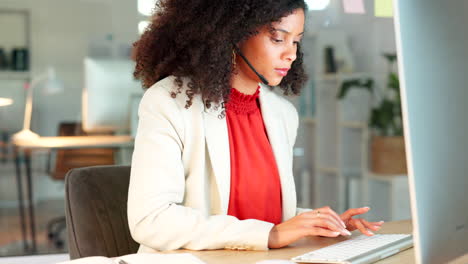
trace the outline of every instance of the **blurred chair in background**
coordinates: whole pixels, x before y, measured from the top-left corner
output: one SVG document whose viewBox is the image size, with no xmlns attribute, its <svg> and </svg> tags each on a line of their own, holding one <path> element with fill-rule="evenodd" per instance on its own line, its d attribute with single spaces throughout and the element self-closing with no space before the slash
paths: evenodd
<svg viewBox="0 0 468 264">
<path fill-rule="evenodd" d="M 65 180 L 65 176 L 68 171 L 72 169 L 100 165 L 112 165 L 115 163 L 114 156 L 114 149 L 110 148 L 81 148 L 75 149 L 60 150 L 56 151 L 55 165 L 53 171 L 49 173 L 54 180 Z M 54 243 L 56 247 L 61 248 L 64 246 L 64 242 L 60 235 L 66 226 L 65 217 L 61 216 L 62 217 L 57 217 L 49 221 L 47 229 L 49 239 Z M 86 136 L 90 134 L 83 131 L 81 123 L 69 122 L 71 123 L 60 123 L 58 135 L 61 136 Z"/>
<path fill-rule="evenodd" d="M 0 159 L 2 163 L 6 163 L 8 154 L 8 143 L 9 137 L 8 133 L 4 130 L 5 128 L 2 124 L 1 126 L 2 122 L 0 119 Z M 13 100 L 9 98 L 4 98 L 0 97 L 0 107 L 4 106 L 8 106 L 12 104 L 13 104 Z M 0 115 L 0 118 L 3 118 L 3 115 Z M 0 114 L 4 114 L 2 113 L 0 113 Z"/>
</svg>

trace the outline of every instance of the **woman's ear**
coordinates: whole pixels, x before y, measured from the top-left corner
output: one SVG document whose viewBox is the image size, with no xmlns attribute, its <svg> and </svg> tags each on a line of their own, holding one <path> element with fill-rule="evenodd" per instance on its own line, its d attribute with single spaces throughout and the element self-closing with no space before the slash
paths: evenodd
<svg viewBox="0 0 468 264">
<path fill-rule="evenodd" d="M 237 52 L 237 50 L 241 50 L 245 42 L 245 39 L 244 41 L 240 41 L 236 43 L 233 43 L 233 47 Z"/>
</svg>

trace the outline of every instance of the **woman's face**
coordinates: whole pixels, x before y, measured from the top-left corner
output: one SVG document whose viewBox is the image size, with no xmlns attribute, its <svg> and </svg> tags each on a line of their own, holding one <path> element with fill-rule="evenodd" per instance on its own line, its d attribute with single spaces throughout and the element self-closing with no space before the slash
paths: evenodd
<svg viewBox="0 0 468 264">
<path fill-rule="evenodd" d="M 297 44 L 300 42 L 304 32 L 305 15 L 303 9 L 298 9 L 289 15 L 281 19 L 281 21 L 272 23 L 272 27 L 266 26 L 260 29 L 258 34 L 248 39 L 239 46 L 242 53 L 257 71 L 259 73 L 264 76 L 271 86 L 275 86 L 279 84 L 290 68 L 297 55 Z M 236 56 L 236 67 L 241 75 L 257 82 L 261 82 L 257 75 L 252 71 L 240 56 Z"/>
</svg>

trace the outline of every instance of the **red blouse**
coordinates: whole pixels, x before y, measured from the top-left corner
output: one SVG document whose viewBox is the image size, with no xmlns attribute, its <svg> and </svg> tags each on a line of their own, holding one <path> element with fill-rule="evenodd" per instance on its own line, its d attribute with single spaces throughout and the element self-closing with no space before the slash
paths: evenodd
<svg viewBox="0 0 468 264">
<path fill-rule="evenodd" d="M 278 169 L 263 121 L 258 98 L 260 93 L 259 86 L 253 95 L 247 95 L 240 92 L 232 87 L 229 100 L 226 105 L 226 114 L 230 147 L 231 175 L 230 196 L 228 214 L 236 217 L 241 220 L 248 219 L 257 219 L 277 224 L 281 223 L 282 217 L 282 208 L 281 187 Z"/>
</svg>

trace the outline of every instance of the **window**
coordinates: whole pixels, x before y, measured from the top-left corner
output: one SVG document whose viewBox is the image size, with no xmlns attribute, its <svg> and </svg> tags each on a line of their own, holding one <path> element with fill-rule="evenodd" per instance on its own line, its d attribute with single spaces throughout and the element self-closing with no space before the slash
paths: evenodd
<svg viewBox="0 0 468 264">
<path fill-rule="evenodd" d="M 138 31 L 140 35 L 143 33 L 149 24 L 149 18 L 153 13 L 157 0 L 138 0 L 138 11 L 140 14 L 143 20 L 141 20 L 138 24 Z"/>
<path fill-rule="evenodd" d="M 145 16 L 151 16 L 157 0 L 138 0 L 138 9 L 139 13 Z"/>
<path fill-rule="evenodd" d="M 138 31 L 140 35 L 144 33 L 145 29 L 146 29 L 150 22 L 148 21 L 140 21 L 138 25 Z"/>
<path fill-rule="evenodd" d="M 330 4 L 330 0 L 306 0 L 306 2 L 308 6 L 309 10 L 323 10 Z"/>
</svg>

